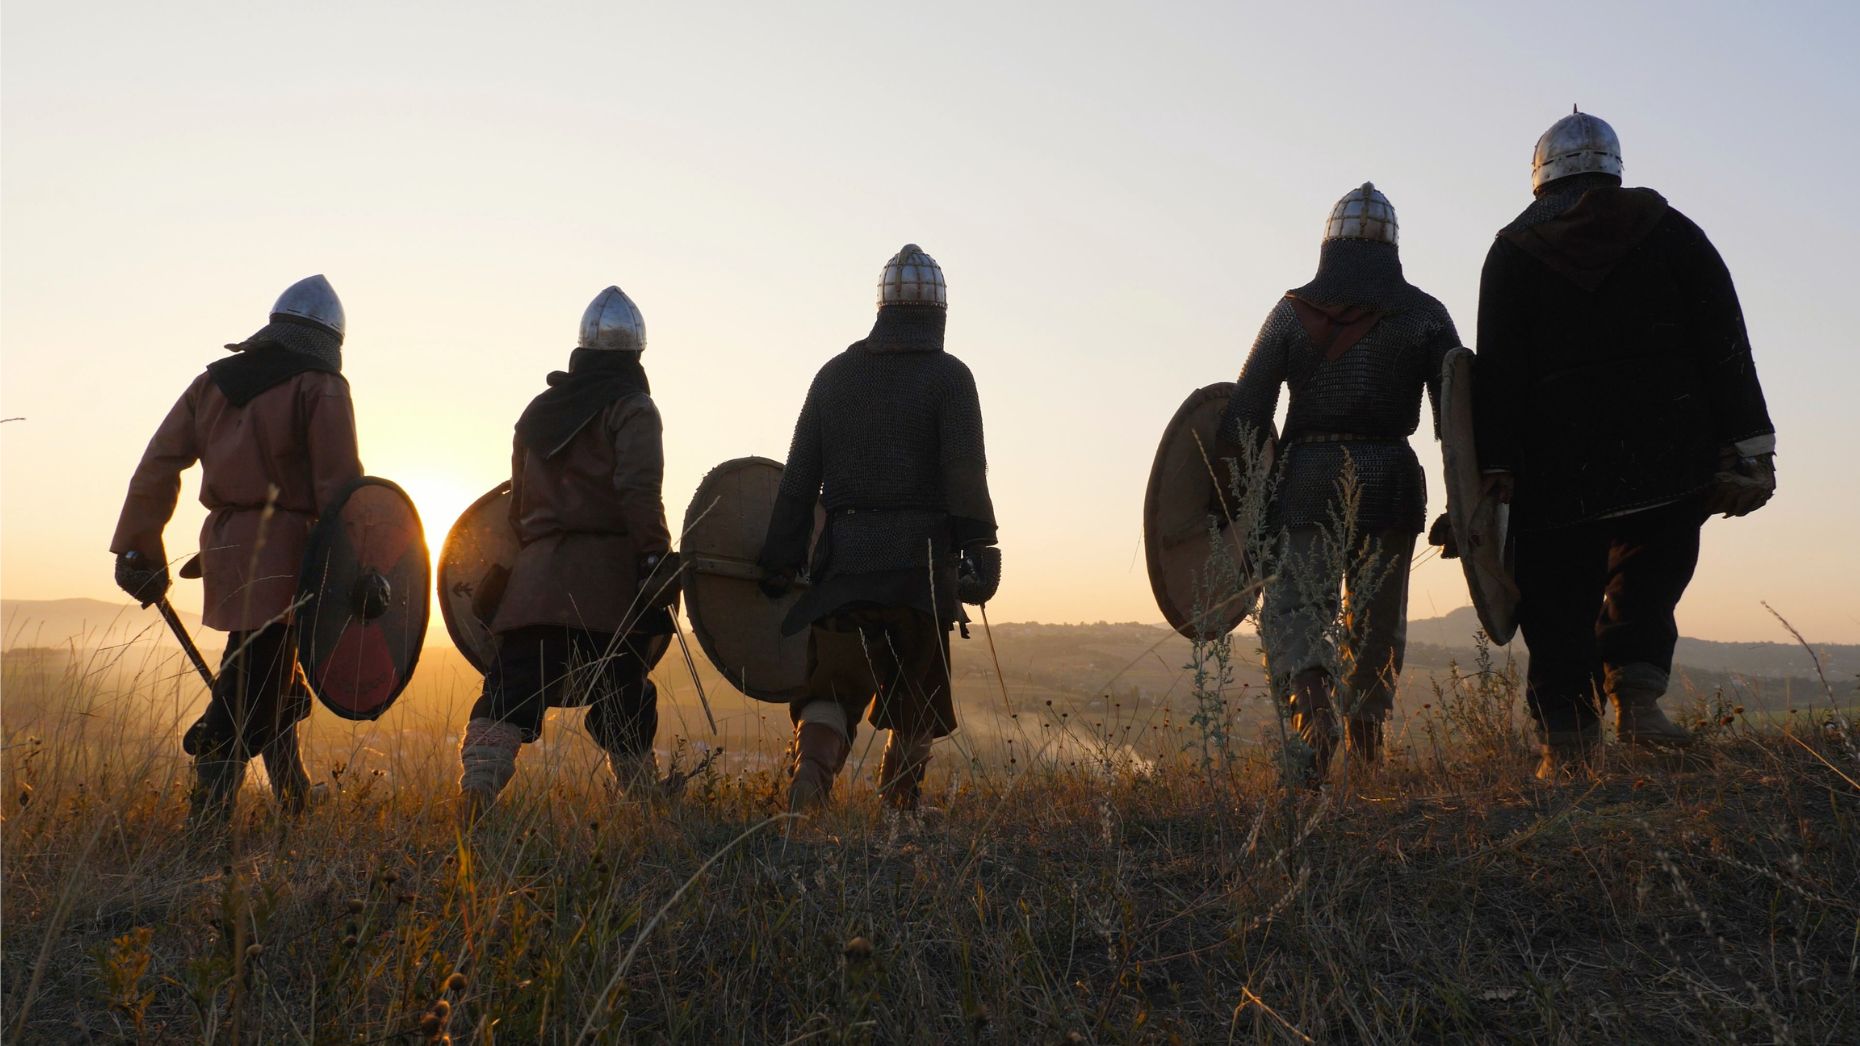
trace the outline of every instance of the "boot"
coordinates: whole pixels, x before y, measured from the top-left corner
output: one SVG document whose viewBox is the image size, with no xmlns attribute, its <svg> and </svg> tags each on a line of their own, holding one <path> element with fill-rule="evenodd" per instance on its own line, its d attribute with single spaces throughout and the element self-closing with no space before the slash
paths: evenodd
<svg viewBox="0 0 1860 1046">
<path fill-rule="evenodd" d="M 1380 717 L 1352 716 L 1346 722 L 1348 749 L 1353 760 L 1362 766 L 1369 767 L 1378 765 L 1381 761 L 1384 727 Z"/>
<path fill-rule="evenodd" d="M 833 782 L 849 753 L 850 745 L 843 734 L 827 725 L 803 721 L 797 725 L 793 746 L 794 752 L 793 775 L 788 794 L 789 811 L 796 813 L 809 812 L 823 807 L 829 799 Z"/>
<path fill-rule="evenodd" d="M 1601 728 L 1599 722 L 1590 722 L 1576 729 L 1544 731 L 1540 727 L 1540 759 L 1534 775 L 1537 780 L 1548 783 L 1562 783 L 1579 776 L 1593 772 L 1595 759 L 1602 747 Z"/>
<path fill-rule="evenodd" d="M 882 797 L 893 808 L 904 811 L 914 811 L 919 804 L 922 784 L 930 756 L 931 738 L 906 738 L 895 729 L 891 734 L 883 753 L 879 773 L 879 790 Z"/>
<path fill-rule="evenodd" d="M 1309 761 L 1303 769 L 1301 784 L 1305 787 L 1316 789 L 1326 779 L 1336 743 L 1330 674 L 1322 668 L 1311 668 L 1300 672 L 1292 680 L 1293 725 L 1311 752 Z"/>
<path fill-rule="evenodd" d="M 184 829 L 189 835 L 204 837 L 222 837 L 229 829 L 238 793 L 244 781 L 248 760 L 214 754 L 196 757 L 194 764 L 196 780 L 189 797 L 189 809 Z"/>
<path fill-rule="evenodd" d="M 1690 732 L 1670 720 L 1658 705 L 1667 688 L 1670 676 L 1656 666 L 1644 663 L 1631 663 L 1620 666 L 1608 666 L 1604 687 L 1615 702 L 1617 738 L 1624 744 L 1654 748 L 1678 748 L 1693 744 L 1694 738 Z"/>
<path fill-rule="evenodd" d="M 459 817 L 463 828 L 470 829 L 494 803 L 515 773 L 515 759 L 522 742 L 522 731 L 513 724 L 487 718 L 475 718 L 469 721 L 461 747 L 461 765 Z"/>
<path fill-rule="evenodd" d="M 280 809 L 288 815 L 302 814 L 310 801 L 311 783 L 302 761 L 297 734 L 297 725 L 293 723 L 283 729 L 261 755 L 274 797 Z"/>
</svg>

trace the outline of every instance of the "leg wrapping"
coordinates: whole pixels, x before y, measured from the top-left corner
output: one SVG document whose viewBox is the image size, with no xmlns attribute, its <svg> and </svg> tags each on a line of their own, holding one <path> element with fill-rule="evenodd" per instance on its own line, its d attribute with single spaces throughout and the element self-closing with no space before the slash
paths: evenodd
<svg viewBox="0 0 1860 1046">
<path fill-rule="evenodd" d="M 493 799 L 505 788 L 515 773 L 515 760 L 523 738 L 522 729 L 514 724 L 492 719 L 475 718 L 469 721 L 461 748 L 462 775 L 460 781 L 461 792 L 474 792 Z"/>
</svg>

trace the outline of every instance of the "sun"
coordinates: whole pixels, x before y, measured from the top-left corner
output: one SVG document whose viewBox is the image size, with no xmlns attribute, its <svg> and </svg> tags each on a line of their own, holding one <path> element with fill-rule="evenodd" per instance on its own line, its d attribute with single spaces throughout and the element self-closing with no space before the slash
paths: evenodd
<svg viewBox="0 0 1860 1046">
<path fill-rule="evenodd" d="M 446 534 L 461 514 L 488 489 L 476 489 L 464 478 L 454 473 L 433 471 L 429 472 L 415 472 L 393 477 L 412 500 L 420 516 L 432 564 L 436 571 Z"/>
</svg>

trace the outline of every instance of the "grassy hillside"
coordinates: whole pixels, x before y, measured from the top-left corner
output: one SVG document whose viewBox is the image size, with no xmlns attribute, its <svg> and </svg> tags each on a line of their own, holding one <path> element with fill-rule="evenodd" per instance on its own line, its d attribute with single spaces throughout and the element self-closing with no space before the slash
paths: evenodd
<svg viewBox="0 0 1860 1046">
<path fill-rule="evenodd" d="M 1068 749 L 1112 737 L 1144 758 L 1166 757 L 1183 749 L 1182 731 L 1196 712 L 1190 644 L 1163 627 L 1134 623 L 996 625 L 990 637 L 977 623 L 969 640 L 952 640 L 955 688 L 965 727 L 952 744 L 985 761 L 1005 754 L 1009 738 Z M 177 738 L 204 705 L 205 694 L 153 613 L 87 600 L 6 603 L 9 645 L 3 660 L 7 728 L 31 733 L 47 713 L 62 714 L 74 703 L 86 709 L 87 737 L 108 734 L 119 720 L 134 720 L 133 729 Z M 427 647 L 412 685 L 395 709 L 377 723 L 354 725 L 319 714 L 308 727 L 308 741 L 323 758 L 393 771 L 382 755 L 402 745 L 436 746 L 449 752 L 480 683 L 477 674 L 440 638 Z M 726 684 L 694 644 L 695 667 L 720 729 L 710 733 L 692 678 L 675 648 L 654 675 L 662 696 L 661 748 L 684 742 L 724 748 L 726 764 L 753 767 L 779 760 L 789 732 L 785 709 L 748 700 Z M 1711 717 L 1716 707 L 1743 707 L 1750 716 L 1766 719 L 1827 701 L 1811 657 L 1799 646 L 1747 644 L 1763 671 L 1738 671 L 1680 663 L 1673 705 L 1695 720 Z M 1441 728 L 1436 683 L 1476 664 L 1475 621 L 1464 611 L 1412 624 L 1408 664 L 1394 719 L 1394 734 L 1401 744 L 1423 743 Z M 1265 699 L 1254 636 L 1236 636 L 1237 671 L 1223 702 L 1234 739 L 1247 744 L 1276 729 L 1276 717 Z M 1819 652 L 1840 701 L 1853 699 L 1854 647 L 1831 647 Z M 553 712 L 545 744 L 580 743 L 579 712 Z M 196 630 L 214 665 L 222 633 Z M 1521 649 L 1492 652 L 1500 668 Z"/>
<path fill-rule="evenodd" d="M 450 812 L 456 728 L 475 681 L 460 665 L 435 657 L 403 706 L 375 725 L 313 720 L 312 768 L 336 797 L 298 822 L 273 816 L 255 774 L 230 846 L 200 853 L 179 837 L 183 775 L 174 735 L 191 715 L 200 689 L 170 654 L 81 660 L 15 652 L 6 658 L 0 847 L 0 1017 L 7 1042 L 834 1041 L 850 1042 L 1561 1041 L 1850 1041 L 1860 1022 L 1860 742 L 1842 716 L 1805 707 L 1768 724 L 1702 693 L 1679 698 L 1710 718 L 1707 744 L 1685 764 L 1617 757 L 1597 777 L 1551 788 L 1532 783 L 1513 676 L 1443 676 L 1403 710 L 1396 761 L 1376 774 L 1342 774 L 1319 796 L 1277 787 L 1277 719 L 1255 688 L 1237 682 L 1199 723 L 1168 641 L 1146 653 L 1129 625 L 1073 633 L 1028 626 L 995 630 L 1010 691 L 1004 700 L 983 643 L 960 647 L 966 730 L 937 750 L 930 813 L 881 816 L 870 791 L 876 751 L 863 734 L 836 809 L 808 824 L 780 820 L 782 711 L 712 691 L 731 753 L 669 804 L 612 797 L 572 712 L 527 752 L 509 800 L 473 838 L 459 839 Z M 670 673 L 662 747 L 684 767 L 707 737 L 685 681 Z"/>
</svg>

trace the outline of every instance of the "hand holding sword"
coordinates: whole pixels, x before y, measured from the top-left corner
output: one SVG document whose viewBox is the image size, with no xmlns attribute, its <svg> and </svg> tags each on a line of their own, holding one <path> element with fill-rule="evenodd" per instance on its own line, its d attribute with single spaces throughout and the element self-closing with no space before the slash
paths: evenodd
<svg viewBox="0 0 1860 1046">
<path fill-rule="evenodd" d="M 213 674 L 176 612 L 165 596 L 171 584 L 165 563 L 151 561 L 134 550 L 118 554 L 115 570 L 116 584 L 145 608 L 154 605 L 173 633 L 206 685 L 211 689 L 215 682 Z"/>
</svg>

